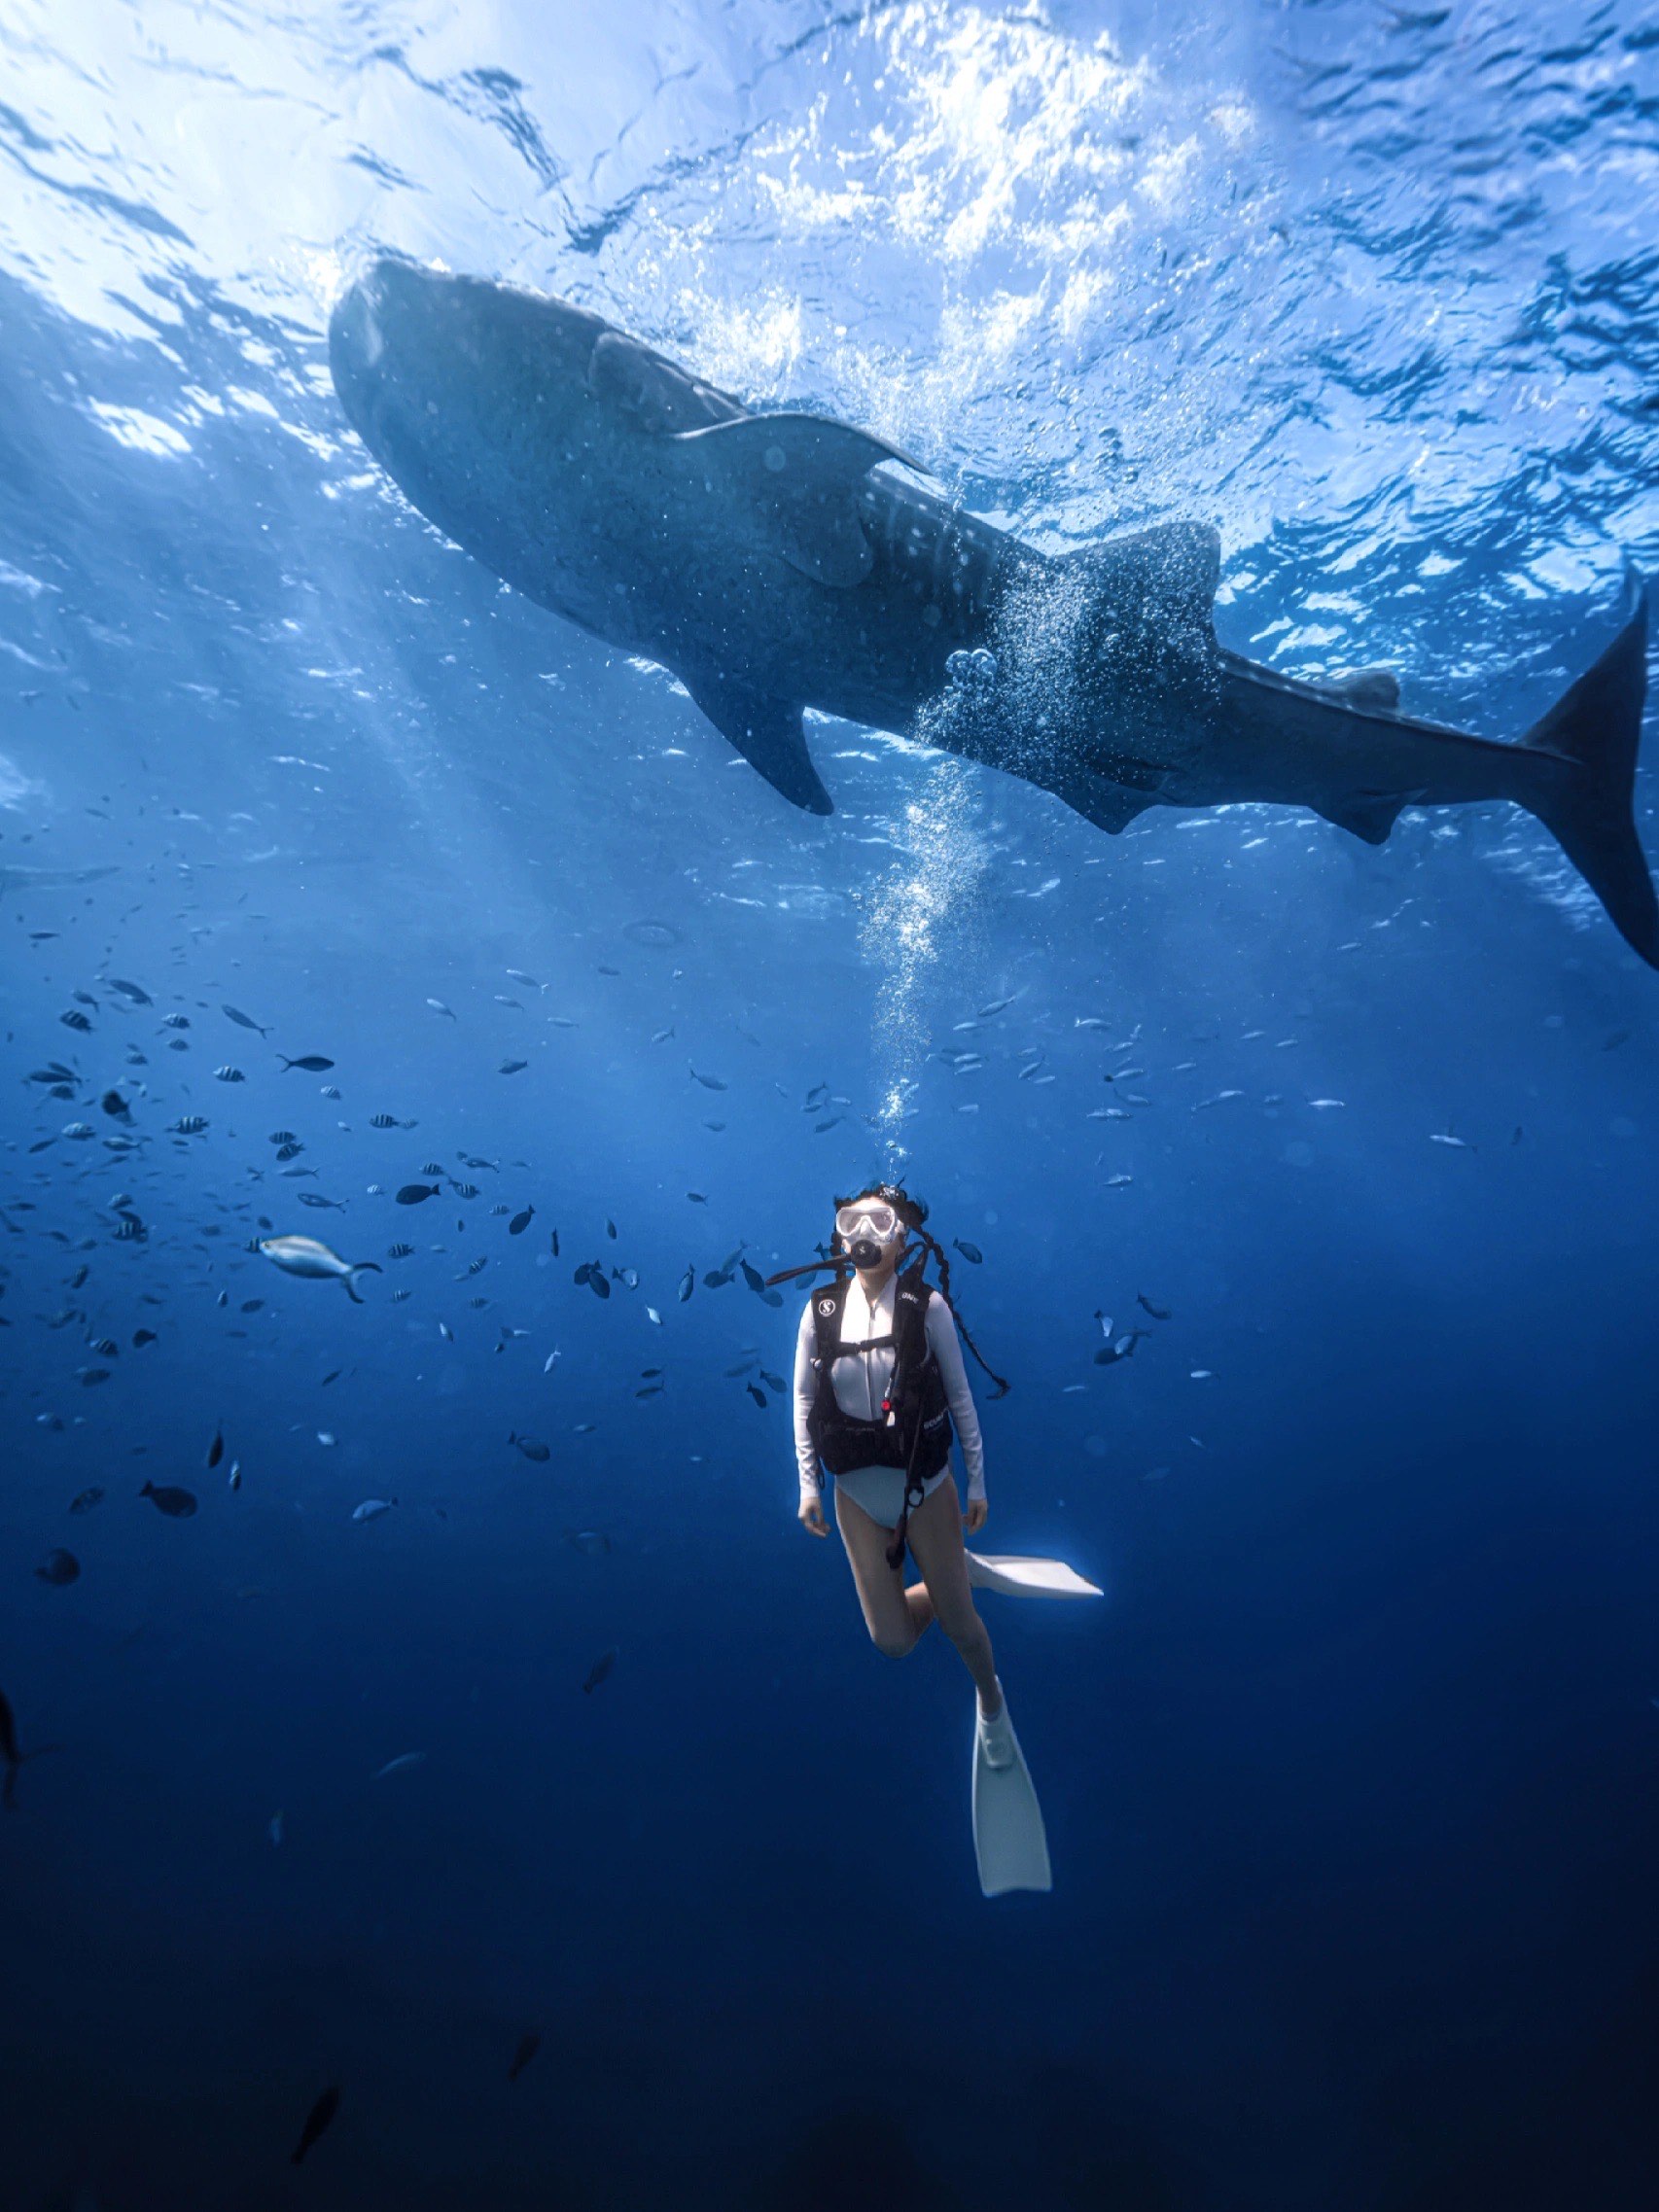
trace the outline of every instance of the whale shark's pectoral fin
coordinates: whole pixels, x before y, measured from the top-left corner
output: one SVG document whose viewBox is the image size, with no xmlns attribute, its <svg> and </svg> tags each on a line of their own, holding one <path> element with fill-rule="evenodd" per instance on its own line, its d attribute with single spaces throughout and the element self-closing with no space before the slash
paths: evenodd
<svg viewBox="0 0 1659 2212">
<path fill-rule="evenodd" d="M 833 810 L 833 803 L 816 772 L 806 747 L 801 709 L 761 693 L 723 676 L 706 674 L 683 678 L 695 704 L 727 741 L 789 801 L 810 813 L 829 816 Z"/>
<path fill-rule="evenodd" d="M 849 425 L 814 416 L 784 413 L 751 417 L 676 434 L 673 440 L 702 473 L 706 490 L 725 499 L 739 527 L 746 527 L 767 549 L 815 581 L 837 588 L 853 588 L 868 575 L 874 558 L 858 512 L 858 497 L 866 476 L 880 463 L 895 460 L 919 471 L 920 465 L 889 442 Z"/>
</svg>

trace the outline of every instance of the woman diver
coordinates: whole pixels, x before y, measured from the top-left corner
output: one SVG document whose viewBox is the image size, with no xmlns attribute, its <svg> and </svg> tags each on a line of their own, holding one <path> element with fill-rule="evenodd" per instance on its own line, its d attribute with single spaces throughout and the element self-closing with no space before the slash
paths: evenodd
<svg viewBox="0 0 1659 2212">
<path fill-rule="evenodd" d="M 1013 1888 L 1049 1889 L 1052 1881 L 1041 1810 L 1007 1711 L 989 1636 L 971 1595 L 975 1585 L 1027 1595 L 1100 1595 L 1060 1562 L 982 1558 L 965 1548 L 963 1527 L 976 1534 L 988 1518 L 981 1435 L 949 1295 L 949 1261 L 924 1227 L 928 1209 L 898 1185 L 881 1181 L 835 1205 L 834 1283 L 815 1289 L 803 1312 L 797 1337 L 794 1387 L 800 1523 L 815 1537 L 830 1535 L 822 1502 L 825 1470 L 836 1480 L 835 1515 L 869 1635 L 883 1655 L 903 1658 L 936 1619 L 964 1661 L 977 1691 L 972 1796 L 981 1885 L 987 1895 Z M 969 1478 L 965 1517 L 949 1461 L 953 1422 Z M 903 1267 L 911 1232 L 924 1246 L 920 1260 Z M 939 1263 L 940 1288 L 923 1280 L 930 1255 Z M 921 1580 L 904 1585 L 905 1550 L 913 1556 Z"/>
</svg>

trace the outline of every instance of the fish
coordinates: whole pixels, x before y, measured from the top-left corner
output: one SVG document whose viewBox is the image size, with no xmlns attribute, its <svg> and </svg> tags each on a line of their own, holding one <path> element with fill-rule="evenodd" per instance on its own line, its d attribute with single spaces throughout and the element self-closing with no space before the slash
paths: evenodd
<svg viewBox="0 0 1659 2212">
<path fill-rule="evenodd" d="M 543 1374 L 550 1374 L 561 1355 L 560 1349 L 555 1347 L 547 1355 L 544 1363 Z"/>
<path fill-rule="evenodd" d="M 106 1492 L 102 1487 L 92 1486 L 80 1492 L 71 1502 L 68 1509 L 71 1514 L 84 1515 L 94 1509 L 104 1499 Z"/>
<path fill-rule="evenodd" d="M 489 1264 L 489 1255 L 480 1253 L 473 1258 L 461 1275 L 457 1276 L 454 1280 L 463 1281 L 476 1277 Z"/>
<path fill-rule="evenodd" d="M 299 1141 L 296 1133 L 285 1128 L 269 1135 L 267 1141 L 274 1146 L 281 1147 L 297 1143 Z"/>
<path fill-rule="evenodd" d="M 319 1193 L 298 1193 L 298 1203 L 313 1209 L 346 1211 L 345 1202 L 335 1202 Z"/>
<path fill-rule="evenodd" d="M 175 1031 L 183 1031 L 192 1027 L 190 1018 L 182 1013 L 175 1012 L 163 1018 L 161 1027 Z"/>
<path fill-rule="evenodd" d="M 284 1143 L 278 1147 L 275 1156 L 279 1162 L 288 1162 L 298 1157 L 304 1147 L 298 1141 Z"/>
<path fill-rule="evenodd" d="M 457 1019 L 452 1010 L 447 1004 L 435 997 L 426 998 L 426 1004 L 442 1015 L 452 1020 Z"/>
<path fill-rule="evenodd" d="M 441 1194 L 441 1186 L 438 1184 L 411 1183 L 401 1186 L 395 1195 L 395 1202 L 404 1206 L 416 1205 Z"/>
<path fill-rule="evenodd" d="M 662 1325 L 662 1317 L 655 1306 L 648 1305 L 645 1310 L 649 1320 L 654 1325 L 658 1326 Z"/>
<path fill-rule="evenodd" d="M 788 802 L 819 816 L 833 808 L 805 744 L 803 710 L 848 719 L 1005 769 L 1052 792 L 1098 829 L 1117 834 L 1151 805 L 1189 809 L 1263 801 L 1303 806 L 1367 844 L 1385 844 L 1401 810 L 1513 800 L 1543 822 L 1641 958 L 1659 966 L 1659 905 L 1635 826 L 1631 797 L 1645 691 L 1646 593 L 1628 580 L 1612 644 L 1515 743 L 1488 740 L 1402 710 L 1397 678 L 1373 667 L 1332 680 L 1299 680 L 1220 647 L 1214 629 L 1221 540 L 1210 521 L 1167 519 L 1056 555 L 1027 545 L 929 486 L 926 465 L 859 426 L 792 411 L 757 413 L 584 307 L 385 255 L 367 263 L 334 301 L 328 334 L 331 374 L 344 415 L 382 468 L 420 512 L 515 590 L 627 654 L 667 666 L 714 725 Z M 952 681 L 962 657 L 986 665 L 986 681 Z"/>
<path fill-rule="evenodd" d="M 227 1064 L 213 1070 L 215 1079 L 228 1083 L 240 1083 L 246 1080 L 243 1071 L 231 1065 Z"/>
<path fill-rule="evenodd" d="M 615 1648 L 604 1651 L 593 1663 L 582 1684 L 583 1694 L 590 1694 L 608 1678 L 615 1667 L 618 1655 Z"/>
<path fill-rule="evenodd" d="M 1471 1149 L 1475 1148 L 1467 1141 L 1447 1131 L 1443 1133 L 1431 1133 L 1429 1141 L 1447 1147 Z"/>
<path fill-rule="evenodd" d="M 607 1216 L 605 1225 L 608 1238 L 614 1241 L 618 1239 L 618 1233 L 616 1222 Z"/>
<path fill-rule="evenodd" d="M 225 1446 L 222 1425 L 216 1431 L 206 1453 L 205 1465 L 210 1469 L 216 1467 L 223 1457 Z"/>
<path fill-rule="evenodd" d="M 239 1009 L 228 1003 L 222 1003 L 221 1011 L 234 1024 L 264 1036 L 269 1034 L 269 1030 Z"/>
<path fill-rule="evenodd" d="M 353 1303 L 364 1303 L 357 1291 L 356 1279 L 362 1272 L 384 1272 L 376 1262 L 350 1263 L 319 1240 L 300 1235 L 266 1237 L 258 1242 L 258 1251 L 285 1273 L 303 1280 L 333 1280 L 341 1282 Z"/>
<path fill-rule="evenodd" d="M 515 1237 L 522 1234 L 529 1226 L 534 1216 L 534 1206 L 527 1206 L 511 1220 L 509 1226 L 509 1234 Z"/>
<path fill-rule="evenodd" d="M 0 1690 L 0 1763 L 5 1769 L 4 1779 L 0 1786 L 0 1805 L 9 1809 L 14 1808 L 16 1779 L 23 1764 L 61 1747 L 54 1744 L 40 1745 L 26 1755 L 21 1751 L 14 1710 L 4 1692 Z"/>
<path fill-rule="evenodd" d="M 413 1246 L 404 1242 L 397 1242 L 387 1247 L 387 1257 L 396 1260 L 401 1260 L 412 1255 Z"/>
<path fill-rule="evenodd" d="M 425 1763 L 428 1755 L 425 1751 L 414 1751 L 393 1757 L 371 1778 L 378 1781 L 399 1773 L 410 1771 Z"/>
<path fill-rule="evenodd" d="M 1155 1303 L 1143 1292 L 1137 1292 L 1137 1301 L 1150 1317 L 1161 1321 L 1166 1321 L 1172 1318 L 1172 1311 Z"/>
<path fill-rule="evenodd" d="M 508 2070 L 507 2078 L 510 2083 L 516 2081 L 532 2061 L 541 2048 L 542 2038 L 538 2033 L 530 2032 L 521 2037 Z"/>
<path fill-rule="evenodd" d="M 528 1061 L 508 1059 L 502 1062 L 498 1069 L 498 1073 L 505 1076 L 523 1071 L 529 1066 Z"/>
<path fill-rule="evenodd" d="M 559 1255 L 560 1250 L 558 1230 L 555 1226 L 549 1233 L 549 1246 L 550 1255 L 556 1259 Z"/>
<path fill-rule="evenodd" d="M 378 1112 L 370 1117 L 370 1127 L 378 1130 L 390 1129 L 400 1126 L 396 1117 L 390 1113 Z"/>
<path fill-rule="evenodd" d="M 524 971 L 509 968 L 505 972 L 509 979 L 539 992 L 546 988 L 533 977 Z"/>
<path fill-rule="evenodd" d="M 699 1072 L 692 1065 L 688 1063 L 689 1071 L 693 1079 L 704 1088 L 716 1092 L 725 1092 L 728 1087 L 726 1082 L 714 1076 Z"/>
<path fill-rule="evenodd" d="M 82 1033 L 90 1033 L 92 1025 L 86 1014 L 77 1008 L 72 1008 L 60 1014 L 59 1019 L 62 1024 Z"/>
<path fill-rule="evenodd" d="M 372 1498 L 365 1500 L 354 1509 L 351 1518 L 356 1523 L 367 1523 L 378 1518 L 395 1508 L 399 1501 L 395 1497 L 388 1499 Z"/>
<path fill-rule="evenodd" d="M 110 1117 L 129 1124 L 131 1117 L 129 1103 L 117 1091 L 112 1089 L 104 1093 L 100 1103 L 103 1111 Z"/>
<path fill-rule="evenodd" d="M 283 1072 L 296 1069 L 309 1072 L 324 1072 L 334 1068 L 335 1064 L 332 1059 L 316 1054 L 310 1054 L 291 1059 L 278 1053 L 277 1058 L 282 1061 Z"/>
<path fill-rule="evenodd" d="M 972 1264 L 983 1264 L 983 1255 L 981 1249 L 974 1245 L 960 1239 L 953 1239 L 953 1247 Z"/>
<path fill-rule="evenodd" d="M 679 1284 L 678 1295 L 680 1302 L 686 1302 L 691 1297 L 695 1283 L 694 1268 L 688 1265 Z"/>
<path fill-rule="evenodd" d="M 764 1409 L 768 1406 L 768 1401 L 763 1390 L 755 1384 L 751 1383 L 746 1386 L 748 1392 L 759 1408 Z"/>
<path fill-rule="evenodd" d="M 341 2092 L 337 2086 L 331 2086 L 322 2091 L 306 2116 L 298 2143 L 291 2157 L 291 2162 L 299 2165 L 333 2123 L 338 2110 Z"/>
<path fill-rule="evenodd" d="M 564 1540 L 585 1556 L 598 1556 L 610 1554 L 612 1548 L 611 1539 L 602 1531 L 589 1529 L 564 1531 Z"/>
<path fill-rule="evenodd" d="M 526 1458 L 537 1463 L 547 1463 L 550 1458 L 550 1447 L 541 1439 L 510 1431 L 509 1443 L 515 1446 Z"/>
<path fill-rule="evenodd" d="M 192 1492 L 181 1487 L 168 1485 L 158 1486 L 146 1480 L 138 1495 L 150 1498 L 160 1513 L 169 1518 L 186 1518 L 194 1516 L 197 1509 L 197 1499 Z"/>
<path fill-rule="evenodd" d="M 588 1287 L 601 1299 L 608 1299 L 611 1295 L 610 1284 L 601 1268 L 595 1262 L 586 1279 Z"/>
<path fill-rule="evenodd" d="M 149 1005 L 153 1003 L 151 996 L 135 983 L 124 979 L 112 977 L 107 979 L 109 987 L 121 993 L 134 1004 Z"/>
<path fill-rule="evenodd" d="M 82 1571 L 80 1561 L 72 1552 L 60 1547 L 54 1547 L 47 1552 L 34 1570 L 36 1577 L 53 1588 L 68 1587 L 79 1579 Z"/>
</svg>

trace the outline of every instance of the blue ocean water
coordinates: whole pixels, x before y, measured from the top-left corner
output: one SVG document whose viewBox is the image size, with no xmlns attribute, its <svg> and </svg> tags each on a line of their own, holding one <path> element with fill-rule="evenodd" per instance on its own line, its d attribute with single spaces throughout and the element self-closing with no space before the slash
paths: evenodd
<svg viewBox="0 0 1659 2212">
<path fill-rule="evenodd" d="M 1221 642 L 1294 676 L 1392 666 L 1413 713 L 1513 738 L 1611 638 L 1626 568 L 1659 569 L 1659 19 L 1640 5 L 769 5 L 17 0 L 0 17 L 0 1678 L 24 1754 L 0 1829 L 0 2205 L 20 2211 L 315 2206 L 1324 2212 L 1649 2203 L 1659 1961 L 1653 981 L 1536 822 L 1504 805 L 1408 815 L 1378 850 L 1287 806 L 1147 813 L 1111 839 L 1029 785 L 845 722 L 811 727 L 833 816 L 796 814 L 733 754 L 669 679 L 517 598 L 402 502 L 346 427 L 327 369 L 329 303 L 376 250 L 558 293 L 760 405 L 840 415 L 917 452 L 967 507 L 1049 551 L 1177 514 L 1222 532 Z M 1053 1894 L 981 1898 L 968 1813 L 972 1691 L 936 1632 L 900 1667 L 870 1649 L 841 1554 L 797 1529 L 788 1377 L 800 1291 L 768 1305 L 746 1279 L 812 1258 L 837 1191 L 897 1173 L 929 1201 L 964 1318 L 1012 1389 L 981 1400 L 994 1549 L 1063 1556 L 1108 1592 L 1086 1607 L 982 1600 L 1049 1829 Z M 381 1269 L 345 1292 L 277 1273 L 253 1243 L 304 1233 Z M 338 2112 L 296 2173 L 300 2125 L 330 2087 Z"/>
</svg>

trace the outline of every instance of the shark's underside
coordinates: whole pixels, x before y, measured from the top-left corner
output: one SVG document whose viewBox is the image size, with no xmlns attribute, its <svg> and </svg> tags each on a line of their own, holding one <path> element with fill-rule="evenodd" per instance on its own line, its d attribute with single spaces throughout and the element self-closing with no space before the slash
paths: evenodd
<svg viewBox="0 0 1659 2212">
<path fill-rule="evenodd" d="M 800 414 L 755 414 L 587 312 L 510 287 L 376 262 L 337 301 L 329 331 L 335 382 L 351 422 L 413 505 L 514 587 L 613 644 L 658 660 L 680 678 L 709 720 L 790 801 L 820 814 L 832 806 L 807 752 L 802 717 L 807 707 L 923 740 L 1040 784 L 1100 827 L 1116 832 L 1147 807 L 1268 801 L 1306 806 L 1368 842 L 1383 843 L 1401 809 L 1511 799 L 1547 825 L 1638 954 L 1659 966 L 1659 908 L 1631 810 L 1645 683 L 1646 594 L 1633 588 L 1621 630 L 1599 658 L 1516 743 L 1494 742 L 1399 711 L 1396 680 L 1380 670 L 1325 685 L 1292 681 L 1221 649 L 1213 628 L 1219 546 L 1210 527 L 1182 521 L 1145 529 L 1058 559 L 1031 548 L 931 493 L 902 453 L 853 426 Z"/>
</svg>

